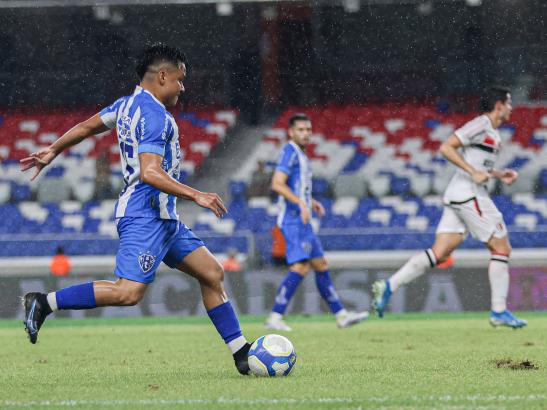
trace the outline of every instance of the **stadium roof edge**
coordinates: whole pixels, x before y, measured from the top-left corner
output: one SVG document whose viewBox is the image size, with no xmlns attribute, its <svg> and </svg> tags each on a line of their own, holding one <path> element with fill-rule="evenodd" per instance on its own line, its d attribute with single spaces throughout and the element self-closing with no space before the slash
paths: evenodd
<svg viewBox="0 0 547 410">
<path fill-rule="evenodd" d="M 0 8 L 40 8 L 63 7 L 83 7 L 106 6 L 124 6 L 167 5 L 182 5 L 228 3 L 276 3 L 276 0 L 76 0 L 12 0 L 0 0 Z M 371 5 L 402 4 L 417 4 L 424 0 L 360 0 L 361 4 Z M 333 4 L 328 0 L 314 0 L 311 4 Z M 433 2 L 445 3 L 450 2 L 464 2 L 464 0 L 433 0 Z M 285 2 L 302 2 L 305 0 L 282 0 Z M 338 4 L 343 4 L 343 0 L 339 0 Z"/>
</svg>

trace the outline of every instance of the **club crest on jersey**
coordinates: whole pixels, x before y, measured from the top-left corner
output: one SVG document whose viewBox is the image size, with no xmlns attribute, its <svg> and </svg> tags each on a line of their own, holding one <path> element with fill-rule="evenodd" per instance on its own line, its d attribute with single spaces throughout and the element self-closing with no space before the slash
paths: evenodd
<svg viewBox="0 0 547 410">
<path fill-rule="evenodd" d="M 301 242 L 301 244 L 302 248 L 305 253 L 310 253 L 312 249 L 312 244 L 310 242 L 304 241 L 305 242 Z"/>
<path fill-rule="evenodd" d="M 149 272 L 151 270 L 155 263 L 156 257 L 152 255 L 150 251 L 146 251 L 148 252 L 142 253 L 138 256 L 138 261 L 142 271 L 145 273 Z"/>
</svg>

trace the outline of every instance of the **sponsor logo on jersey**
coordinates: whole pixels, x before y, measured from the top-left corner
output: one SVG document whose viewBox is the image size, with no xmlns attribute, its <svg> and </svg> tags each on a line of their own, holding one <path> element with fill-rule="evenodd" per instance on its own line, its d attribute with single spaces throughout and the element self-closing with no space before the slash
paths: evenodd
<svg viewBox="0 0 547 410">
<path fill-rule="evenodd" d="M 497 147 L 498 145 L 497 141 L 491 136 L 490 135 L 486 135 L 484 140 L 483 143 L 483 144 L 488 145 L 493 147 Z"/>
<path fill-rule="evenodd" d="M 118 134 L 121 139 L 125 141 L 127 141 L 127 140 L 131 141 L 131 119 L 129 116 L 125 115 L 118 120 Z"/>
<path fill-rule="evenodd" d="M 486 152 L 496 154 L 499 150 L 499 141 L 496 140 L 493 136 L 486 134 L 484 138 L 481 143 L 473 144 L 472 146 Z"/>
<path fill-rule="evenodd" d="M 162 140 L 166 140 L 167 136 L 168 124 L 168 117 L 166 114 L 164 121 L 164 127 L 161 136 Z"/>
</svg>

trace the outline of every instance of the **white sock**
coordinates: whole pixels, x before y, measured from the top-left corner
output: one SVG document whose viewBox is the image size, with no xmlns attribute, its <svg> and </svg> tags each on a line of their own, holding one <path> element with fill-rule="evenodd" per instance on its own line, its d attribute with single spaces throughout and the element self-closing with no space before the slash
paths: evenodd
<svg viewBox="0 0 547 410">
<path fill-rule="evenodd" d="M 269 319 L 274 320 L 274 321 L 281 320 L 283 319 L 283 315 L 277 312 L 273 312 L 272 310 L 269 315 Z"/>
<path fill-rule="evenodd" d="M 424 251 L 414 255 L 393 275 L 389 278 L 389 282 L 392 292 L 396 291 L 400 286 L 408 283 L 425 273 L 427 269 L 434 267 L 437 263 L 435 255 L 431 249 L 428 249 Z"/>
<path fill-rule="evenodd" d="M 57 304 L 55 292 L 50 292 L 52 293 L 48 293 L 47 298 L 48 303 L 52 311 L 54 311 L 54 312 L 59 310 Z"/>
<path fill-rule="evenodd" d="M 493 254 L 490 261 L 488 272 L 491 290 L 491 305 L 492 311 L 499 313 L 506 310 L 506 300 L 509 287 L 508 256 Z"/>
<path fill-rule="evenodd" d="M 230 350 L 232 354 L 233 354 L 240 350 L 247 342 L 246 338 L 243 336 L 241 336 L 227 343 L 228 347 Z"/>
<path fill-rule="evenodd" d="M 336 319 L 339 319 L 347 315 L 347 310 L 344 308 L 340 310 L 335 314 Z"/>
</svg>

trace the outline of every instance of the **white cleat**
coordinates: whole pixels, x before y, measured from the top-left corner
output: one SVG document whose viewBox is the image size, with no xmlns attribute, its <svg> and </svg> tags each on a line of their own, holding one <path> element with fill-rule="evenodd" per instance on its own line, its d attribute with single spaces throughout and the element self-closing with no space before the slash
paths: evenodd
<svg viewBox="0 0 547 410">
<path fill-rule="evenodd" d="M 287 325 L 283 320 L 283 316 L 277 313 L 271 313 L 267 319 L 265 323 L 265 326 L 270 329 L 275 330 L 281 331 L 285 331 L 289 332 L 293 329 Z"/>
<path fill-rule="evenodd" d="M 365 320 L 369 317 L 369 311 L 358 312 L 352 311 L 348 311 L 341 314 L 337 315 L 336 319 L 338 328 L 347 328 L 357 324 Z"/>
</svg>

